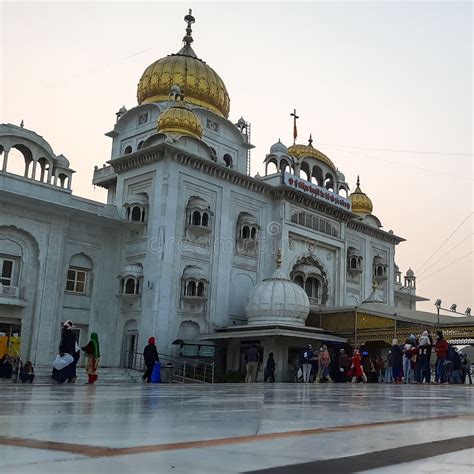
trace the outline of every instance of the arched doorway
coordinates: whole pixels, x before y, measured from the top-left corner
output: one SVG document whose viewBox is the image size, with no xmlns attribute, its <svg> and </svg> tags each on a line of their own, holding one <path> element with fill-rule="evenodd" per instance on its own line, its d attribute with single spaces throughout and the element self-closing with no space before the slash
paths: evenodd
<svg viewBox="0 0 474 474">
<path fill-rule="evenodd" d="M 139 362 L 137 359 L 138 329 L 137 321 L 134 319 L 127 321 L 124 325 L 123 332 L 121 362 L 121 367 L 132 369 Z"/>
</svg>

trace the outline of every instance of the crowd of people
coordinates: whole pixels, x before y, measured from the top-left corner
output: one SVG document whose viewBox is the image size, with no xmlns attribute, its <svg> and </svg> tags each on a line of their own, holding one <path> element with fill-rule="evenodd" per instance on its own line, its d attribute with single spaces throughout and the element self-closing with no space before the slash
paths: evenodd
<svg viewBox="0 0 474 474">
<path fill-rule="evenodd" d="M 20 358 L 16 356 L 12 356 L 8 354 L 4 354 L 0 361 L 0 380 L 8 380 L 17 379 L 24 383 L 32 383 L 35 377 L 33 365 L 31 361 L 27 361 L 23 364 Z"/>
<path fill-rule="evenodd" d="M 413 334 L 402 343 L 395 338 L 386 356 L 370 356 L 368 352 L 361 352 L 359 347 L 342 348 L 336 351 L 323 344 L 319 351 L 314 351 L 310 344 L 303 348 L 295 365 L 295 381 L 305 383 L 349 383 L 368 383 L 421 384 L 425 383 L 444 384 L 472 384 L 470 362 L 466 353 L 459 352 L 457 348 L 446 341 L 441 331 L 436 332 L 434 339 L 428 331 L 423 331 L 419 339 Z M 245 383 L 256 382 L 260 361 L 258 349 L 254 344 L 247 349 L 245 356 L 246 368 Z M 270 353 L 264 367 L 264 382 L 275 382 L 275 373 L 277 365 L 273 353 Z"/>
<path fill-rule="evenodd" d="M 359 348 L 352 349 L 352 355 L 348 355 L 344 349 L 340 349 L 339 354 L 333 354 L 324 344 L 318 353 L 314 352 L 310 344 L 301 351 L 300 363 L 296 373 L 296 380 L 303 383 L 316 382 L 349 382 L 411 384 L 433 383 L 438 384 L 465 384 L 468 380 L 471 385 L 472 380 L 468 356 L 446 341 L 441 331 L 436 332 L 434 340 L 427 330 L 418 338 L 413 334 L 401 344 L 397 339 L 393 339 L 391 347 L 386 357 L 379 356 L 371 357 L 367 354 L 361 355 Z M 433 366 L 432 362 L 432 356 L 437 357 Z"/>
</svg>

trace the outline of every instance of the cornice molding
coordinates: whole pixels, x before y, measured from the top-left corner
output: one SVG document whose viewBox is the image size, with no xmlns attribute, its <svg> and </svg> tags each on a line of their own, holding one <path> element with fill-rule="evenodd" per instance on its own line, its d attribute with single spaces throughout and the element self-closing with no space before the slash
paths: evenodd
<svg viewBox="0 0 474 474">
<path fill-rule="evenodd" d="M 382 230 L 373 227 L 360 221 L 354 219 L 349 221 L 348 222 L 348 228 L 376 238 L 394 245 L 397 245 L 402 242 L 406 240 L 406 239 Z"/>
</svg>

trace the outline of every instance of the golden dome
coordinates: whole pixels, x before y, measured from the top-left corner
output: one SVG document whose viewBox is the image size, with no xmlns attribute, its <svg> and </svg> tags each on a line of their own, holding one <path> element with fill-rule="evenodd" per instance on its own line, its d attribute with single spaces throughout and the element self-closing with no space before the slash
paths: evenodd
<svg viewBox="0 0 474 474">
<path fill-rule="evenodd" d="M 354 192 L 349 195 L 349 199 L 352 205 L 352 212 L 363 216 L 371 214 L 373 209 L 373 205 L 371 200 L 366 194 L 361 191 L 360 186 L 360 181 L 358 175 L 357 182 L 357 186 Z"/>
<path fill-rule="evenodd" d="M 289 155 L 290 155 L 297 159 L 302 159 L 305 157 L 311 157 L 323 162 L 332 169 L 336 172 L 336 168 L 332 161 L 324 154 L 318 150 L 313 147 L 311 143 L 313 139 L 310 139 L 310 144 L 308 145 L 296 144 L 289 147 L 288 150 Z"/>
<path fill-rule="evenodd" d="M 183 102 L 176 102 L 176 105 L 174 105 L 161 114 L 157 123 L 157 131 L 160 133 L 174 133 L 174 134 L 191 136 L 201 140 L 203 129 L 202 125 L 197 115 L 186 107 Z"/>
<path fill-rule="evenodd" d="M 183 47 L 178 53 L 169 55 L 156 61 L 146 68 L 139 82 L 137 90 L 137 99 L 139 104 L 167 101 L 170 87 L 177 84 L 185 94 L 188 102 L 192 104 L 206 108 L 221 116 L 228 118 L 230 106 L 230 99 L 224 83 L 217 73 L 203 61 L 197 57 L 191 46 L 193 39 L 191 35 L 191 24 L 195 21 L 191 14 L 184 17 L 188 25 Z"/>
</svg>

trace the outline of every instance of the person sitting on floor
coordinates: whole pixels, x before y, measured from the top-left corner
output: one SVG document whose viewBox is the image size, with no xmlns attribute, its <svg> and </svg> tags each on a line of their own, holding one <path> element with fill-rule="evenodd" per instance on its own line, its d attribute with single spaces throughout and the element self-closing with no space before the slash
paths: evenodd
<svg viewBox="0 0 474 474">
<path fill-rule="evenodd" d="M 2 378 L 7 379 L 11 379 L 12 378 L 13 370 L 13 366 L 11 362 L 10 356 L 7 354 L 5 354 L 0 361 L 0 379 Z"/>
<path fill-rule="evenodd" d="M 20 380 L 24 383 L 28 382 L 31 383 L 33 382 L 35 376 L 34 373 L 34 369 L 31 361 L 27 361 L 24 366 L 21 367 L 20 372 Z"/>
</svg>

